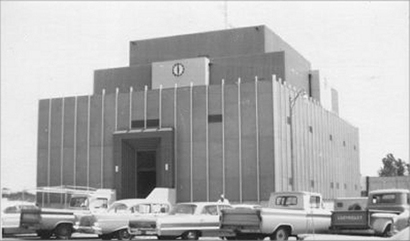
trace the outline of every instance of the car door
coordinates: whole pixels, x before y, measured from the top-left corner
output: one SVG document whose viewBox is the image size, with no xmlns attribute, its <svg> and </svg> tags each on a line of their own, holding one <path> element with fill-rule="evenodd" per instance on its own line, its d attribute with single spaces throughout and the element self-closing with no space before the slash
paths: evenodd
<svg viewBox="0 0 410 241">
<path fill-rule="evenodd" d="M 320 196 L 316 196 L 314 195 L 310 197 L 310 213 L 308 210 L 308 216 L 307 214 L 308 220 L 308 228 L 309 232 L 321 232 L 326 231 L 329 229 L 331 220 L 330 215 L 331 217 L 331 213 L 330 211 L 325 209 L 321 206 L 322 204 Z"/>
<path fill-rule="evenodd" d="M 2 220 L 2 228 L 15 228 L 19 227 L 20 221 L 20 211 L 18 207 L 16 206 L 9 206 L 11 207 L 7 207 L 4 211 L 1 218 Z"/>
<path fill-rule="evenodd" d="M 126 228 L 128 225 L 128 221 L 132 214 L 130 209 L 126 204 L 120 203 L 115 203 L 106 213 L 96 214 L 98 218 L 97 222 L 98 221 L 102 229 L 102 232 L 106 234 L 106 233 L 110 233 L 118 230 L 122 228 Z"/>
<path fill-rule="evenodd" d="M 200 214 L 200 226 L 202 230 L 207 231 L 214 231 L 218 229 L 219 229 L 219 209 L 218 205 L 212 204 L 211 205 L 207 205 L 203 206 L 203 208 Z"/>
</svg>

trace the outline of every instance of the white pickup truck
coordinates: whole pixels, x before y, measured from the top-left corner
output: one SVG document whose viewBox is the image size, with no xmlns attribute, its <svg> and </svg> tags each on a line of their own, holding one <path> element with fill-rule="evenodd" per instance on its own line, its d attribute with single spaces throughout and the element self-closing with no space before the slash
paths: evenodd
<svg viewBox="0 0 410 241">
<path fill-rule="evenodd" d="M 274 240 L 287 240 L 289 236 L 296 236 L 300 234 L 313 233 L 326 233 L 329 228 L 331 220 L 331 211 L 324 208 L 322 197 L 319 193 L 303 192 L 277 192 L 271 194 L 268 204 L 268 207 L 259 209 L 227 209 L 222 211 L 220 222 L 220 229 L 227 236 L 231 235 L 231 238 L 242 239 L 262 239 L 269 237 Z"/>
<path fill-rule="evenodd" d="M 96 212 L 100 212 L 107 209 L 110 204 L 116 199 L 116 195 L 115 190 L 109 189 L 97 189 L 89 187 L 57 186 L 59 187 L 46 187 L 38 188 L 37 193 L 36 192 L 38 209 L 24 209 L 21 211 L 20 222 L 20 227 L 27 230 L 31 230 L 35 232 L 43 239 L 48 239 L 54 235 L 60 239 L 69 239 L 74 230 L 73 227 L 76 219 L 76 215 L 83 215 Z"/>
</svg>

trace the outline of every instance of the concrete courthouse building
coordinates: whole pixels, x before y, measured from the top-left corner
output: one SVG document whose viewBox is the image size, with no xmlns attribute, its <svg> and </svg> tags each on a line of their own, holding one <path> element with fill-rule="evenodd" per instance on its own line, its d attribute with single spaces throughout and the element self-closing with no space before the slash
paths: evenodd
<svg viewBox="0 0 410 241">
<path fill-rule="evenodd" d="M 130 66 L 120 68 L 96 70 L 94 78 L 94 91 L 92 95 L 39 100 L 38 149 L 38 186 L 72 185 L 116 189 L 118 198 L 144 197 L 155 187 L 176 187 L 177 201 L 216 201 L 222 192 L 230 201 L 239 202 L 267 200 L 272 191 L 299 190 L 321 192 L 325 198 L 360 195 L 360 183 L 358 129 L 338 116 L 337 92 L 320 81 L 319 72 L 311 69 L 311 64 L 300 54 L 265 26 L 250 27 L 135 41 L 130 42 Z"/>
</svg>

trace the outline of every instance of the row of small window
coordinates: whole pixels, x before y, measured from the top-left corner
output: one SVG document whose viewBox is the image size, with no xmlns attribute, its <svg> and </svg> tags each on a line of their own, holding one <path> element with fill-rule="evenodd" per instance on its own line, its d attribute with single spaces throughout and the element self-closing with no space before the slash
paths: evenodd
<svg viewBox="0 0 410 241">
<path fill-rule="evenodd" d="M 314 188 L 315 184 L 314 180 L 311 180 L 310 183 L 311 188 Z M 331 189 L 335 188 L 334 186 L 335 186 L 333 182 L 330 183 L 330 188 L 333 188 Z M 337 189 L 341 188 L 340 187 L 339 183 L 336 183 L 336 188 Z M 292 185 L 292 178 L 289 178 L 289 184 Z M 344 187 L 344 189 L 347 189 L 347 185 L 345 182 Z M 358 188 L 358 186 L 357 185 L 354 186 L 355 188 L 356 191 Z"/>
<path fill-rule="evenodd" d="M 158 128 L 159 126 L 159 119 L 147 119 L 145 124 L 144 120 L 136 120 L 132 121 L 131 126 L 131 128 Z M 223 119 L 221 114 L 218 114 L 214 115 L 208 115 L 208 122 L 211 123 L 218 123 L 222 122 Z M 309 126 L 309 132 L 312 133 L 313 133 L 313 127 L 311 126 Z M 331 133 L 329 136 L 329 140 L 332 141 L 333 141 L 333 136 Z M 346 146 L 346 141 L 343 141 L 343 146 Z M 355 144 L 353 147 L 354 151 L 355 150 L 357 149 Z M 288 119 L 288 123 L 290 123 L 290 119 Z"/>
<path fill-rule="evenodd" d="M 332 188 L 333 189 L 335 185 L 334 184 L 332 181 L 330 184 L 330 188 Z M 339 183 L 336 183 L 336 189 L 339 189 L 340 187 Z M 345 182 L 344 184 L 344 188 L 346 191 L 347 187 L 347 185 Z M 355 183 L 354 187 L 356 191 L 358 188 L 358 187 Z"/>
<path fill-rule="evenodd" d="M 146 122 L 143 120 L 133 120 L 131 123 L 131 128 L 158 128 L 159 126 L 159 119 L 147 119 Z M 222 122 L 222 115 L 208 115 L 208 122 L 211 123 L 215 123 Z"/>
</svg>

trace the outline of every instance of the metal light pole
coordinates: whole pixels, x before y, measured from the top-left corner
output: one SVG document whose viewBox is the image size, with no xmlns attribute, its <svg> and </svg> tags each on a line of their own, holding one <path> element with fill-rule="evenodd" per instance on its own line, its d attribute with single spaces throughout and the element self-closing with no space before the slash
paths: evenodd
<svg viewBox="0 0 410 241">
<path fill-rule="evenodd" d="M 290 135 L 290 142 L 291 162 L 291 179 L 292 191 L 295 191 L 295 173 L 294 154 L 293 134 L 293 108 L 298 98 L 304 94 L 306 92 L 302 89 L 300 89 L 292 99 L 292 96 L 289 96 L 289 115 Z"/>
</svg>

